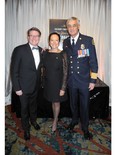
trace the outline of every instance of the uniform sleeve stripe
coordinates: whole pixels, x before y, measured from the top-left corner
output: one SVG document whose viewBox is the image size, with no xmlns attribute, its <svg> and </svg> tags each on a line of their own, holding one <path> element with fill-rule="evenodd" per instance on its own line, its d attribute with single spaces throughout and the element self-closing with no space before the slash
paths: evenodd
<svg viewBox="0 0 116 155">
<path fill-rule="evenodd" d="M 90 75 L 92 79 L 97 79 L 97 73 L 91 72 Z"/>
</svg>

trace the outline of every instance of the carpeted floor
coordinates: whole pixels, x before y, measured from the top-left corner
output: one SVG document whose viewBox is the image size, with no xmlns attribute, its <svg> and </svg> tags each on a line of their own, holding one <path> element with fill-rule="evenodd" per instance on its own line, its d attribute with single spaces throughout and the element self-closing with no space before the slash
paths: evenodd
<svg viewBox="0 0 116 155">
<path fill-rule="evenodd" d="M 11 112 L 11 107 L 10 105 L 5 107 L 5 155 L 110 155 L 111 153 L 111 124 L 110 120 L 104 120 L 100 119 L 90 120 L 90 123 L 89 130 L 93 135 L 93 139 L 89 141 L 90 140 L 84 140 L 83 133 L 80 129 L 80 125 L 76 126 L 73 132 L 68 131 L 66 128 L 72 119 L 68 118 L 61 118 L 59 121 L 58 125 L 58 129 L 56 135 L 52 135 L 51 132 L 52 118 L 44 119 L 46 118 L 38 118 L 37 122 L 40 124 L 41 128 L 39 131 L 35 131 L 33 127 L 31 127 L 31 137 L 30 141 L 25 141 L 23 138 L 23 134 L 21 126 L 21 122 L 20 118 L 17 118 L 15 114 Z"/>
</svg>

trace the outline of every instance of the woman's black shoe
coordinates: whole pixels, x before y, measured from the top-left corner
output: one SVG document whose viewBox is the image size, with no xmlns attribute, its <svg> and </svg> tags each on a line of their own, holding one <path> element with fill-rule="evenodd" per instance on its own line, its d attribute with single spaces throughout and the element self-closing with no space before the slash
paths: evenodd
<svg viewBox="0 0 116 155">
<path fill-rule="evenodd" d="M 31 124 L 33 125 L 31 126 L 33 126 L 35 130 L 39 130 L 40 128 L 40 126 L 35 122 Z"/>
</svg>

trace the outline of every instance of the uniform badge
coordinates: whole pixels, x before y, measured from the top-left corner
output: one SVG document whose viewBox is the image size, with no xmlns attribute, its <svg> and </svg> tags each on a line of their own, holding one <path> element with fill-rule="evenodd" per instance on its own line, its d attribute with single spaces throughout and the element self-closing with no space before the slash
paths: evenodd
<svg viewBox="0 0 116 155">
<path fill-rule="evenodd" d="M 85 45 L 83 44 L 82 43 L 80 48 L 83 49 L 81 50 L 85 49 Z"/>
</svg>

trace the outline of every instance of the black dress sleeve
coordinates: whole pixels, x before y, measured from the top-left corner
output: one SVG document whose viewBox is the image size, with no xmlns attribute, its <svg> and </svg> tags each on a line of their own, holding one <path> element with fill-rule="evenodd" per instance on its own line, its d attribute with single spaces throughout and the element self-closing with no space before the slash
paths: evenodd
<svg viewBox="0 0 116 155">
<path fill-rule="evenodd" d="M 63 76 L 62 83 L 61 90 L 64 90 L 64 92 L 67 86 L 67 79 L 68 71 L 68 67 L 67 56 L 66 52 L 62 51 L 61 53 L 62 53 L 63 67 Z"/>
<path fill-rule="evenodd" d="M 44 88 L 45 82 L 45 65 L 44 67 L 45 60 L 44 60 L 46 55 L 48 51 L 48 49 L 44 50 L 43 50 L 41 58 L 41 87 Z"/>
</svg>

